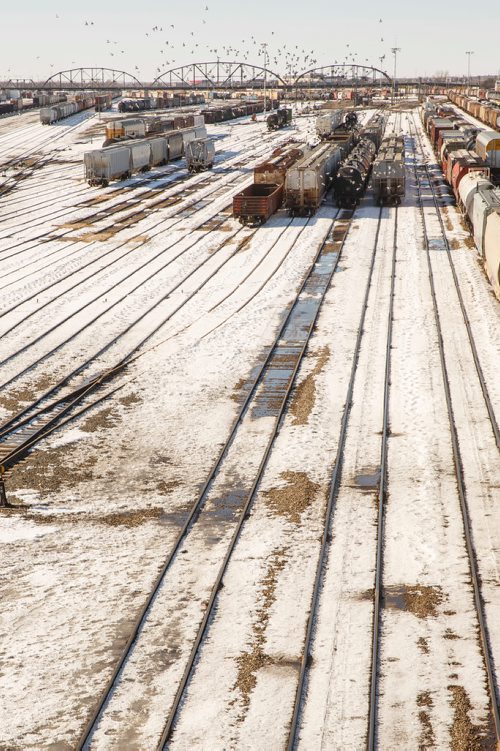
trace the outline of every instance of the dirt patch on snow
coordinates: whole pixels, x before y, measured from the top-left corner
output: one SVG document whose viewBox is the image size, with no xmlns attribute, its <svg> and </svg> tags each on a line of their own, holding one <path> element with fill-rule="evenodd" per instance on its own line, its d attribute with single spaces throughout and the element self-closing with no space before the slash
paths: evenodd
<svg viewBox="0 0 500 751">
<path fill-rule="evenodd" d="M 423 637 L 419 637 L 417 641 L 418 648 L 419 648 L 422 654 L 429 654 L 430 650 L 428 644 L 428 640 Z"/>
<path fill-rule="evenodd" d="M 140 403 L 142 402 L 141 398 L 139 397 L 135 394 L 132 394 L 119 398 L 119 403 L 125 406 L 129 406 L 133 404 Z"/>
<path fill-rule="evenodd" d="M 470 717 L 472 706 L 466 690 L 462 686 L 456 685 L 451 685 L 447 687 L 451 695 L 451 705 L 454 711 L 453 723 L 450 730 L 451 734 L 451 747 L 452 751 L 483 751 L 488 748 L 494 748 L 494 740 L 491 746 L 487 739 L 488 732 L 486 728 L 474 724 Z"/>
<path fill-rule="evenodd" d="M 15 389 L 9 393 L 0 395 L 0 406 L 12 412 L 17 412 L 28 403 L 30 403 L 37 397 L 39 393 L 47 391 L 54 383 L 53 379 L 45 375 L 41 375 L 38 379 L 26 386 Z"/>
<path fill-rule="evenodd" d="M 418 694 L 417 699 L 417 705 L 421 708 L 418 715 L 421 726 L 421 729 L 418 741 L 419 747 L 418 745 L 419 751 L 424 751 L 427 749 L 435 747 L 435 740 L 434 733 L 429 713 L 427 709 L 432 707 L 433 705 L 432 699 L 430 693 L 426 691 Z"/>
<path fill-rule="evenodd" d="M 156 485 L 157 490 L 163 495 L 168 495 L 172 491 L 179 487 L 181 483 L 177 480 L 172 480 L 167 481 L 163 480 L 159 480 Z"/>
<path fill-rule="evenodd" d="M 290 411 L 293 417 L 292 425 L 303 425 L 307 424 L 310 414 L 314 406 L 316 394 L 316 386 L 315 379 L 323 370 L 330 356 L 330 348 L 326 345 L 317 353 L 317 361 L 315 367 L 297 387 L 294 394 L 290 407 Z"/>
<path fill-rule="evenodd" d="M 436 587 L 419 585 L 414 586 L 398 585 L 384 587 L 383 598 L 384 606 L 388 608 L 397 609 L 409 612 L 419 618 L 433 617 L 437 616 L 437 608 L 443 600 L 442 592 L 440 587 Z"/>
<path fill-rule="evenodd" d="M 254 689 L 257 681 L 257 673 L 263 667 L 275 662 L 264 650 L 265 634 L 270 615 L 270 610 L 276 599 L 276 585 L 278 577 L 286 563 L 287 558 L 285 547 L 275 551 L 271 557 L 265 577 L 262 581 L 261 604 L 256 612 L 253 627 L 252 649 L 244 653 L 237 658 L 238 674 L 235 684 L 233 688 L 239 690 L 243 707 L 246 711 L 250 702 L 250 696 Z M 239 717 L 239 722 L 244 720 L 244 712 Z M 233 699 L 232 704 L 237 702 Z"/>
<path fill-rule="evenodd" d="M 311 506 L 320 487 L 318 484 L 313 482 L 305 472 L 299 472 L 285 471 L 279 476 L 288 483 L 283 487 L 278 487 L 262 492 L 269 507 L 273 510 L 276 515 L 285 516 L 289 521 L 299 524 L 302 513 Z"/>
<path fill-rule="evenodd" d="M 89 480 L 92 476 L 92 471 L 97 462 L 97 456 L 90 453 L 86 454 L 84 466 L 80 461 L 72 461 L 72 446 L 66 445 L 44 451 L 37 449 L 30 454 L 21 462 L 17 464 L 9 471 L 8 492 L 24 489 L 30 489 L 45 494 L 58 491 L 64 488 L 73 488 L 78 484 Z"/>
<path fill-rule="evenodd" d="M 113 413 L 113 408 L 107 407 L 88 417 L 82 425 L 81 430 L 88 433 L 92 433 L 100 429 L 105 429 L 111 427 L 115 424 L 115 416 Z"/>
</svg>

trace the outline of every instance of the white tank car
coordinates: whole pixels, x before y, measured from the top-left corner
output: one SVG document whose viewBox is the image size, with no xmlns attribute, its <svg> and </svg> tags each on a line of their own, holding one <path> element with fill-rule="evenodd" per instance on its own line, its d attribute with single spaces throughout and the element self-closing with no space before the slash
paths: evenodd
<svg viewBox="0 0 500 751">
<path fill-rule="evenodd" d="M 484 242 L 485 269 L 496 296 L 500 301 L 500 211 L 494 211 L 487 218 Z"/>
</svg>

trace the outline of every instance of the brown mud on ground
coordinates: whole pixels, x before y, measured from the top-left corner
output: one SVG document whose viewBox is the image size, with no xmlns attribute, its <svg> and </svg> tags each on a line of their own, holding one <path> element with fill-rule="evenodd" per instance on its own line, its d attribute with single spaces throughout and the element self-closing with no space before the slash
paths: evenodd
<svg viewBox="0 0 500 751">
<path fill-rule="evenodd" d="M 315 367 L 297 387 L 294 394 L 290 407 L 290 411 L 293 417 L 292 425 L 303 425 L 307 424 L 309 416 L 314 406 L 316 394 L 316 388 L 315 379 L 323 370 L 330 356 L 330 348 L 326 345 L 316 354 L 317 360 Z"/>
<path fill-rule="evenodd" d="M 43 494 L 49 494 L 65 488 L 73 488 L 79 483 L 92 479 L 93 469 L 97 462 L 97 455 L 87 454 L 83 466 L 80 459 L 72 461 L 72 456 L 77 448 L 71 445 L 66 445 L 44 451 L 38 449 L 28 455 L 26 459 L 18 463 L 10 470 L 7 484 L 7 494 L 23 489 L 29 489 L 37 491 Z"/>
<path fill-rule="evenodd" d="M 244 720 L 245 711 L 248 707 L 250 702 L 250 696 L 254 689 L 257 681 L 257 673 L 263 667 L 274 663 L 273 659 L 264 652 L 265 632 L 270 618 L 270 610 L 276 599 L 276 585 L 279 574 L 285 566 L 287 558 L 285 547 L 275 551 L 270 559 L 266 574 L 262 582 L 262 589 L 260 597 L 260 606 L 256 612 L 253 626 L 252 645 L 251 650 L 242 654 L 237 658 L 238 670 L 238 675 L 233 689 L 238 689 L 241 696 L 240 700 L 243 706 L 243 711 L 238 718 L 240 722 Z M 233 706 L 236 702 L 236 698 L 229 703 Z"/>
<path fill-rule="evenodd" d="M 133 404 L 140 403 L 142 402 L 142 399 L 138 396 L 136 394 L 132 393 L 133 394 L 127 395 L 118 399 L 119 403 L 125 406 L 129 406 Z"/>
<path fill-rule="evenodd" d="M 440 587 L 436 587 L 420 585 L 411 586 L 399 585 L 395 585 L 383 588 L 383 603 L 385 607 L 407 611 L 419 618 L 433 617 L 437 616 L 437 607 L 443 600 L 442 592 Z"/>
<path fill-rule="evenodd" d="M 13 390 L 9 393 L 0 395 L 0 406 L 12 412 L 18 411 L 23 406 L 27 403 L 31 403 L 40 393 L 48 390 L 54 383 L 54 379 L 42 374 L 38 379 L 26 386 Z"/>
<path fill-rule="evenodd" d="M 107 407 L 102 409 L 86 418 L 85 422 L 81 425 L 81 430 L 88 433 L 92 433 L 100 429 L 105 429 L 116 424 L 116 416 L 112 407 Z"/>
<path fill-rule="evenodd" d="M 470 717 L 472 706 L 466 690 L 462 686 L 456 685 L 451 685 L 447 688 L 451 695 L 451 703 L 454 713 L 453 722 L 450 730 L 451 736 L 451 747 L 452 751 L 484 751 L 495 748 L 495 743 L 492 737 L 492 729 L 484 725 L 474 725 Z"/>
<path fill-rule="evenodd" d="M 419 751 L 424 751 L 427 749 L 435 747 L 435 739 L 432 725 L 429 713 L 425 708 L 432 708 L 433 704 L 431 696 L 429 692 L 425 691 L 418 694 L 417 699 L 417 706 L 421 708 L 418 715 L 421 726 L 421 730 L 418 742 L 418 747 Z"/>
<path fill-rule="evenodd" d="M 289 521 L 298 524 L 302 514 L 312 504 L 320 486 L 312 481 L 305 472 L 286 471 L 281 473 L 280 477 L 288 483 L 283 487 L 276 487 L 263 492 L 267 504 L 273 511 L 276 515 L 287 517 Z"/>
<path fill-rule="evenodd" d="M 422 654 L 429 654 L 430 650 L 428 644 L 428 640 L 423 637 L 419 637 L 417 644 Z"/>
<path fill-rule="evenodd" d="M 434 586 L 436 587 L 420 585 L 409 586 L 405 585 L 393 585 L 383 587 L 381 599 L 382 607 L 398 610 L 405 612 L 409 612 L 421 619 L 429 617 L 433 617 L 437 616 L 437 608 L 444 599 L 440 586 Z M 374 596 L 374 590 L 370 589 L 363 592 L 358 595 L 358 599 L 363 600 L 372 600 Z M 428 653 L 428 647 L 427 640 L 420 638 L 418 641 L 418 646 L 424 653 Z"/>
</svg>

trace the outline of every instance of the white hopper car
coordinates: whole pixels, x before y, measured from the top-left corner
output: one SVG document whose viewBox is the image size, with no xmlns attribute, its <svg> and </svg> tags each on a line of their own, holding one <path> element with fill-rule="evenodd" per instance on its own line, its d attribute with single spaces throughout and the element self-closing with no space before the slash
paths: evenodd
<svg viewBox="0 0 500 751">
<path fill-rule="evenodd" d="M 327 139 L 331 137 L 336 129 L 340 128 L 344 121 L 345 111 L 343 110 L 334 110 L 318 116 L 316 120 L 316 131 L 321 139 Z"/>
<path fill-rule="evenodd" d="M 146 171 L 152 168 L 182 157 L 185 152 L 186 144 L 194 139 L 207 137 L 205 125 L 181 130 L 169 132 L 156 137 L 138 140 L 131 140 L 84 153 L 84 162 L 85 178 L 90 185 L 106 186 L 111 180 L 128 178 L 135 172 Z"/>
<path fill-rule="evenodd" d="M 200 139 L 194 139 L 185 145 L 185 152 L 187 167 L 190 172 L 198 172 L 212 168 L 215 156 L 215 149 L 213 140 L 202 138 Z"/>
<path fill-rule="evenodd" d="M 329 187 L 338 170 L 341 161 L 345 153 L 345 147 L 339 144 L 324 143 L 319 145 L 287 170 L 285 181 L 285 195 L 284 206 L 288 208 L 291 215 L 312 215 L 316 211 L 320 204 L 324 194 Z"/>
</svg>

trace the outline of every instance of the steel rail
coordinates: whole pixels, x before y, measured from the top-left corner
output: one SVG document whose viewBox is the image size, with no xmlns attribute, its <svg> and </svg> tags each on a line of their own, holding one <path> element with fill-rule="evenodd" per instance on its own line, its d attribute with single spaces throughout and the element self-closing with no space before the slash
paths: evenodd
<svg viewBox="0 0 500 751">
<path fill-rule="evenodd" d="M 380 624 L 382 591 L 384 526 L 388 479 L 387 464 L 387 457 L 389 430 L 389 403 L 391 379 L 391 359 L 396 270 L 398 219 L 398 207 L 395 212 L 391 274 L 390 299 L 388 317 L 385 359 L 383 408 L 383 418 L 380 463 L 380 482 L 378 496 L 377 534 L 374 592 L 373 633 L 372 644 L 372 656 L 370 676 L 370 686 L 368 728 L 368 740 L 367 744 L 369 751 L 374 751 L 376 746 L 378 691 L 378 669 L 380 658 Z"/>
<path fill-rule="evenodd" d="M 497 447 L 500 451 L 500 432 L 499 427 L 483 373 L 470 322 L 466 309 L 461 290 L 451 250 L 446 233 L 444 222 L 439 206 L 435 187 L 429 172 L 429 166 L 427 162 L 424 162 L 423 166 L 425 170 L 430 188 L 432 193 L 433 201 L 439 222 L 448 259 L 454 282 L 454 284 L 463 318 L 467 333 L 475 366 L 494 435 Z M 416 130 L 423 155 L 422 143 L 417 127 Z M 442 173 L 440 175 L 442 179 Z"/>
<path fill-rule="evenodd" d="M 265 469 L 288 404 L 289 398 L 295 384 L 295 379 L 306 352 L 323 303 L 339 261 L 341 253 L 341 248 L 337 256 L 318 302 L 317 308 L 309 326 L 287 385 L 273 428 L 250 490 L 247 497 L 210 594 L 204 615 L 191 650 L 188 661 L 182 676 L 161 736 L 156 748 L 161 751 L 170 737 L 188 684 L 191 677 L 198 653 L 214 608 L 218 593 L 221 587 L 224 575 L 242 530 Z M 288 322 L 300 297 L 301 292 L 312 273 L 316 264 L 322 253 L 328 238 L 329 232 L 319 249 L 312 266 L 308 272 L 291 308 L 287 316 Z M 332 222 L 333 229 L 336 218 Z M 269 359 L 273 358 L 270 352 Z"/>
<path fill-rule="evenodd" d="M 323 566 L 327 556 L 328 546 L 331 540 L 330 533 L 331 522 L 340 483 L 348 424 L 352 405 L 356 373 L 364 330 L 364 326 L 371 287 L 380 231 L 383 208 L 380 207 L 373 250 L 358 328 L 357 337 L 353 354 L 351 371 L 341 424 L 338 446 L 331 480 L 319 555 L 312 595 L 310 612 L 307 622 L 304 647 L 301 661 L 292 717 L 287 743 L 287 751 L 293 751 L 296 741 L 299 728 L 300 712 L 307 674 L 311 659 L 311 648 L 314 629 L 314 623 L 319 601 L 322 579 Z"/>
<path fill-rule="evenodd" d="M 82 751 L 94 730 L 103 708 L 106 704 L 124 664 L 130 653 L 157 592 L 161 584 L 192 524 L 195 520 L 205 500 L 206 496 L 233 441 L 239 426 L 250 405 L 254 395 L 261 381 L 278 343 L 292 314 L 293 309 L 313 270 L 321 251 L 321 247 L 314 258 L 293 301 L 288 305 L 281 325 L 264 359 L 260 364 L 254 379 L 245 399 L 237 415 L 232 424 L 227 438 L 209 472 L 206 480 L 195 502 L 189 511 L 182 527 L 146 599 L 137 616 L 126 644 L 114 668 L 111 676 L 107 682 L 77 743 L 74 751 Z"/>
<path fill-rule="evenodd" d="M 93 732 L 103 709 L 106 704 L 124 664 L 133 646 L 158 590 L 192 524 L 196 519 L 203 505 L 208 492 L 233 442 L 240 424 L 248 410 L 259 385 L 262 381 L 263 377 L 292 314 L 294 308 L 311 274 L 324 246 L 320 246 L 304 277 L 299 289 L 294 298 L 286 308 L 284 317 L 277 333 L 264 359 L 260 364 L 251 386 L 230 429 L 228 436 L 211 469 L 197 499 L 191 508 L 179 533 L 160 571 L 146 600 L 138 614 L 128 640 L 110 678 L 107 683 L 95 708 L 76 746 L 76 751 L 81 751 Z"/>
<path fill-rule="evenodd" d="M 48 404 L 39 408 L 35 413 L 29 414 L 33 409 L 56 391 L 64 386 L 70 378 L 75 375 L 75 371 L 57 384 L 48 392 L 36 401 L 22 410 L 0 426 L 0 452 L 9 439 L 8 435 L 13 435 L 22 428 L 26 427 L 46 414 L 57 409 L 56 415 L 49 416 L 46 422 L 32 433 L 9 453 L 3 456 L 2 461 L 5 466 L 10 466 L 24 456 L 32 445 L 45 437 L 45 431 L 48 426 L 60 427 L 59 419 L 66 414 L 92 390 L 116 375 L 139 358 L 143 353 L 132 356 L 156 331 L 192 299 L 220 270 L 222 266 L 234 257 L 237 250 L 228 259 L 214 269 L 214 271 L 199 284 L 192 294 L 180 303 L 159 326 L 116 364 L 107 369 L 102 373 L 63 396 Z M 267 251 L 267 255 L 283 236 L 294 220 L 290 220 Z M 285 255 L 287 257 L 297 242 L 306 225 L 304 225 Z M 255 230 L 251 237 L 257 234 Z M 37 441 L 31 440 L 37 436 Z M 247 242 L 247 237 L 242 242 Z"/>
<path fill-rule="evenodd" d="M 472 537 L 471 523 L 468 509 L 467 492 L 465 483 L 463 461 L 460 449 L 457 427 L 455 422 L 451 391 L 444 347 L 444 342 L 434 280 L 421 187 L 422 182 L 415 162 L 414 169 L 420 210 L 422 221 L 430 287 L 437 334 L 437 339 L 450 432 L 454 468 L 461 511 L 475 606 L 478 621 L 480 642 L 482 649 L 492 713 L 496 741 L 496 745 L 500 748 L 500 712 L 492 658 L 480 584 L 477 560 Z M 424 159 L 425 155 L 417 127 L 415 131 Z"/>
</svg>

